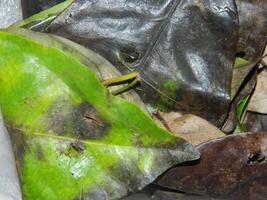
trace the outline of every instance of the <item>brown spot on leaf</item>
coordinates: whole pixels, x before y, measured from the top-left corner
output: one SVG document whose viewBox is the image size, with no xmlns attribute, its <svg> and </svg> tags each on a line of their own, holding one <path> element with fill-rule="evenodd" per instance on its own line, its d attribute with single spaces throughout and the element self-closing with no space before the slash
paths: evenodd
<svg viewBox="0 0 267 200">
<path fill-rule="evenodd" d="M 75 151 L 79 152 L 79 153 L 84 151 L 85 150 L 85 146 L 82 142 L 76 141 L 75 142 L 71 142 L 70 145 L 70 147 L 74 149 Z"/>
<path fill-rule="evenodd" d="M 102 137 L 107 133 L 110 128 L 110 124 L 102 119 L 99 115 L 99 114 L 95 108 L 88 104 L 82 104 L 82 105 L 75 109 L 74 110 L 73 114 L 74 132 L 78 137 L 78 138 L 87 139 L 98 139 Z"/>
<path fill-rule="evenodd" d="M 24 157 L 27 146 L 27 145 L 24 138 L 23 133 L 21 129 L 14 126 L 14 125 L 7 123 L 6 122 L 6 126 L 12 142 L 12 146 L 14 153 L 16 163 L 16 167 L 20 178 L 21 176 L 22 178 L 22 173 Z"/>
<path fill-rule="evenodd" d="M 103 119 L 95 108 L 87 103 L 83 103 L 75 108 L 72 104 L 70 104 L 68 100 L 61 99 L 56 101 L 49 111 L 47 113 L 45 117 L 45 121 L 48 132 L 59 135 L 67 135 L 74 138 L 79 139 L 98 139 L 104 136 L 108 131 L 111 125 Z"/>
<path fill-rule="evenodd" d="M 43 160 L 44 158 L 44 153 L 42 148 L 40 144 L 37 144 L 35 148 L 36 148 L 36 155 L 38 159 L 39 160 Z"/>
</svg>

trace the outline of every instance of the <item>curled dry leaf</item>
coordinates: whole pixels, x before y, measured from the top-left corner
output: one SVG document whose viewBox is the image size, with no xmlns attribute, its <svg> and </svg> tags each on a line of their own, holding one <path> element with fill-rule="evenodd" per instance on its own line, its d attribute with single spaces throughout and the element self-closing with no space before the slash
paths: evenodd
<svg viewBox="0 0 267 200">
<path fill-rule="evenodd" d="M 237 57 L 235 61 L 233 72 L 232 80 L 231 85 L 231 99 L 234 99 L 236 96 L 239 90 L 242 90 L 242 88 L 240 88 L 243 83 L 244 86 L 244 82 L 246 78 L 247 78 L 249 74 L 257 64 L 257 62 L 249 62 L 241 58 Z"/>
<path fill-rule="evenodd" d="M 256 87 L 254 93 L 253 93 L 248 105 L 248 110 L 254 112 L 262 113 L 263 114 L 267 114 L 267 71 L 265 68 L 258 74 L 257 78 L 257 82 Z"/>
<path fill-rule="evenodd" d="M 208 195 L 215 198 L 242 200 L 262 200 L 267 198 L 267 133 L 244 133 L 227 136 L 199 145 L 198 148 L 201 153 L 201 159 L 194 162 L 189 162 L 173 168 L 169 170 L 156 181 L 156 184 L 171 189 L 198 194 Z"/>
<path fill-rule="evenodd" d="M 190 114 L 183 114 L 176 112 L 171 112 L 167 113 L 161 112 L 157 112 L 154 116 L 154 120 L 158 122 L 163 127 L 170 131 L 176 135 L 181 137 L 193 144 L 195 145 L 220 137 L 224 136 L 225 134 L 219 129 L 206 120 L 197 116 Z"/>
<path fill-rule="evenodd" d="M 95 70 L 103 64 L 109 64 L 103 58 L 92 52 L 86 57 L 73 48 L 48 35 L 20 29 L 10 29 L 0 33 L 0 103 L 3 113 L 4 121 L 10 133 L 18 170 L 22 186 L 23 197 L 28 200 L 35 200 L 104 199 L 117 199 L 143 188 L 170 167 L 186 160 L 197 159 L 199 154 L 192 145 L 157 126 L 150 117 L 137 106 L 119 97 L 111 95 L 96 76 Z"/>
<path fill-rule="evenodd" d="M 242 113 L 244 113 L 246 109 L 247 105 L 245 105 L 243 106 L 245 107 L 238 111 L 240 103 L 245 99 L 243 98 L 249 98 L 253 91 L 256 85 L 257 73 L 257 69 L 256 67 L 251 69 L 253 70 L 249 72 L 246 77 L 242 83 L 239 83 L 236 81 L 233 83 L 238 83 L 239 88 L 237 93 L 235 95 L 231 103 L 231 106 L 229 111 L 228 116 L 222 128 L 223 131 L 228 134 L 233 133 L 234 130 L 236 129 L 238 122 L 242 122 L 240 120 Z M 236 77 L 232 77 L 234 78 L 238 78 L 238 76 Z M 241 88 L 240 86 L 241 84 L 242 86 Z M 241 113 L 237 113 L 240 112 L 241 110 Z"/>
<path fill-rule="evenodd" d="M 222 1 L 212 0 L 200 1 L 196 0 L 182 1 L 178 0 L 156 1 L 146 1 L 140 0 L 130 1 L 104 0 L 92 1 L 77 0 L 45 27 L 43 25 L 38 29 L 38 20 L 33 20 L 24 23 L 24 27 L 40 31 L 45 31 L 65 37 L 92 49 L 105 57 L 122 72 L 139 71 L 142 79 L 141 89 L 137 90 L 145 103 L 150 106 L 158 107 L 164 111 L 169 110 L 181 111 L 198 115 L 210 121 L 220 127 L 225 120 L 230 100 L 230 87 L 232 72 L 232 65 L 235 57 L 236 49 L 238 26 L 237 10 L 234 0 L 226 0 Z"/>
</svg>

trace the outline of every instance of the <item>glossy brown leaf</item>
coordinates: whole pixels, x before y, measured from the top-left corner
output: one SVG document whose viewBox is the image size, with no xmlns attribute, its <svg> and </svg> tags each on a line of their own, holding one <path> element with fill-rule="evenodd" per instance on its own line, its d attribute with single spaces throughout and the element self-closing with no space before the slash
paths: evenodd
<svg viewBox="0 0 267 200">
<path fill-rule="evenodd" d="M 131 70 L 140 72 L 143 81 L 139 93 L 147 105 L 165 110 L 172 110 L 195 114 L 200 116 L 219 126 L 225 121 L 230 100 L 230 87 L 232 68 L 236 51 L 238 22 L 236 6 L 234 0 L 227 0 L 223 1 L 211 0 L 200 1 L 196 0 L 183 1 L 177 0 L 144 1 L 140 0 L 130 1 L 123 0 L 119 1 L 115 0 L 106 1 L 102 0 L 96 1 L 77 0 L 45 28 L 41 26 L 42 30 L 62 36 L 77 42 L 96 51 L 113 63 L 121 72 L 126 73 Z M 33 29 L 32 23 L 25 27 Z M 34 29 L 39 30 L 35 22 Z"/>
<path fill-rule="evenodd" d="M 242 133 L 244 134 L 233 135 L 214 140 L 198 146 L 201 153 L 201 159 L 197 162 L 190 162 L 173 168 L 166 172 L 163 176 L 158 179 L 157 184 L 168 188 L 191 193 L 207 195 L 218 198 L 241 200 L 260 200 L 267 199 L 267 133 Z"/>
</svg>

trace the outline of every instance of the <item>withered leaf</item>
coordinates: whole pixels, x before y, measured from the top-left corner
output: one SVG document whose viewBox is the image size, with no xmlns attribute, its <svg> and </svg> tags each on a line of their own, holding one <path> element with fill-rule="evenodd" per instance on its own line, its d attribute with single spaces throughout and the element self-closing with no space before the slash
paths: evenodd
<svg viewBox="0 0 267 200">
<path fill-rule="evenodd" d="M 225 135 L 222 131 L 215 126 L 210 123 L 206 120 L 195 115 L 189 114 L 183 114 L 176 112 L 165 113 L 163 112 L 157 112 L 154 116 L 154 120 L 161 124 L 161 126 L 165 128 L 173 133 L 178 136 L 183 138 L 188 141 L 192 144 L 197 145 L 207 141 L 210 140 L 221 137 Z"/>
<path fill-rule="evenodd" d="M 265 69 L 264 69 L 258 74 L 257 79 L 257 84 L 254 92 L 249 102 L 248 106 L 248 110 L 254 112 L 262 113 L 263 114 L 267 114 L 267 70 Z"/>
<path fill-rule="evenodd" d="M 267 133 L 244 133 L 242 134 L 232 135 L 211 141 L 198 146 L 198 148 L 201 153 L 201 159 L 195 162 L 190 162 L 173 168 L 169 170 L 162 176 L 158 179 L 156 183 L 167 188 L 191 193 L 207 195 L 216 198 L 220 198 L 240 200 L 261 200 L 267 198 Z"/>
<path fill-rule="evenodd" d="M 97 77 L 95 70 L 102 65 L 112 66 L 100 56 L 91 51 L 87 50 L 87 58 L 81 48 L 71 47 L 65 40 L 45 34 L 35 33 L 24 29 L 9 29 L 0 33 L 0 105 L 3 112 L 4 121 L 10 134 L 21 184 L 23 198 L 33 200 L 108 199 L 117 199 L 143 188 L 166 170 L 172 166 L 189 159 L 197 159 L 199 154 L 192 145 L 157 126 L 148 115 L 141 110 L 138 106 L 125 100 L 110 94 Z"/>
<path fill-rule="evenodd" d="M 251 112 L 247 111 L 245 116 L 243 124 L 244 128 L 248 131 L 253 132 L 258 132 L 267 131 L 267 114 L 263 114 Z"/>
</svg>

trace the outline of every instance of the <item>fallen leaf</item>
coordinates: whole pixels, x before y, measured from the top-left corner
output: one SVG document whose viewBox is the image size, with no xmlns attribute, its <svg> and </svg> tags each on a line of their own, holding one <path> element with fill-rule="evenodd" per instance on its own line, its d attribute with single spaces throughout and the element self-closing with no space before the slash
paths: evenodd
<svg viewBox="0 0 267 200">
<path fill-rule="evenodd" d="M 97 78 L 93 68 L 98 68 L 98 63 L 106 63 L 103 58 L 95 54 L 89 60 L 81 54 L 49 36 L 20 29 L 11 29 L 6 32 L 0 32 L 0 103 L 2 110 L 5 124 L 10 134 L 15 154 L 17 167 L 22 185 L 23 197 L 28 200 L 41 200 L 98 199 L 118 199 L 132 192 L 138 191 L 148 184 L 170 167 L 184 161 L 198 158 L 199 154 L 192 145 L 157 126 L 148 115 L 143 112 L 138 106 L 119 97 L 112 96 Z M 95 63 L 97 59 L 101 60 Z"/>
<path fill-rule="evenodd" d="M 210 196 L 214 198 L 242 200 L 261 200 L 266 199 L 267 195 L 267 132 L 263 133 L 250 133 L 236 134 L 213 140 L 198 146 L 197 147 L 201 153 L 201 159 L 197 161 L 184 163 L 169 170 L 156 181 L 156 184 L 169 189 L 177 190 L 185 192 Z"/>
<path fill-rule="evenodd" d="M 267 131 L 267 114 L 263 114 L 250 112 L 248 111 L 245 116 L 244 121 L 242 125 L 244 126 L 247 131 L 254 132 L 258 132 Z"/>
<path fill-rule="evenodd" d="M 157 189 L 152 189 L 150 188 L 146 191 L 145 191 L 131 195 L 127 197 L 122 199 L 123 200 L 215 200 L 208 197 L 205 197 L 198 195 L 187 194 L 175 192 L 165 191 Z"/>
<path fill-rule="evenodd" d="M 238 23 L 236 5 L 232 0 L 218 1 L 199 1 L 195 0 L 185 1 L 172 0 L 164 1 L 118 1 L 114 0 L 106 1 L 102 0 L 92 1 L 77 0 L 57 17 L 45 29 L 42 25 L 39 31 L 44 29 L 48 32 L 63 36 L 92 49 L 105 57 L 123 73 L 131 71 L 138 71 L 142 79 L 141 87 L 138 91 L 142 99 L 148 106 L 152 106 L 164 111 L 180 111 L 195 114 L 204 118 L 218 126 L 222 125 L 226 117 L 230 99 L 230 87 L 232 72 L 232 66 L 234 61 L 236 50 Z M 28 24 L 27 28 L 32 29 L 32 24 Z M 33 30 L 38 30 L 36 23 Z"/>
<path fill-rule="evenodd" d="M 255 90 L 253 93 L 248 105 L 248 110 L 254 112 L 262 113 L 263 114 L 267 114 L 267 70 L 265 69 L 264 69 L 258 74 L 257 78 L 257 82 Z"/>
<path fill-rule="evenodd" d="M 239 106 L 242 100 L 247 97 L 250 97 L 254 89 L 256 84 L 257 74 L 257 68 L 253 68 L 244 80 L 241 85 L 242 85 L 239 89 L 235 96 L 233 98 L 231 103 L 231 107 L 230 107 L 228 116 L 222 128 L 223 132 L 227 133 L 228 134 L 233 133 L 237 126 L 240 122 L 242 123 L 238 117 L 238 112 Z M 245 113 L 246 111 L 246 106 L 241 109 L 241 114 Z"/>
<path fill-rule="evenodd" d="M 237 95 L 238 91 L 242 89 L 241 86 L 244 82 L 246 78 L 253 69 L 254 68 L 255 68 L 257 63 L 253 62 L 249 62 L 241 58 L 237 57 L 235 61 L 233 72 L 231 87 L 231 97 L 233 100 L 236 95 Z"/>
<path fill-rule="evenodd" d="M 261 57 L 264 48 L 266 44 L 267 28 L 267 11 L 266 13 L 267 7 L 266 0 L 258 0 L 254 1 L 246 0 L 236 0 L 237 7 L 240 26 L 239 32 L 238 51 L 239 53 L 243 54 L 244 58 L 250 61 L 254 61 Z"/>
<path fill-rule="evenodd" d="M 159 112 L 155 115 L 154 116 L 154 120 L 155 120 L 168 130 L 175 134 L 176 135 L 183 138 L 191 143 L 195 145 L 205 142 L 209 140 L 224 136 L 225 134 L 219 129 L 215 126 L 210 123 L 206 120 L 194 115 L 190 114 L 181 114 L 177 112 L 163 113 L 165 112 Z"/>
</svg>

